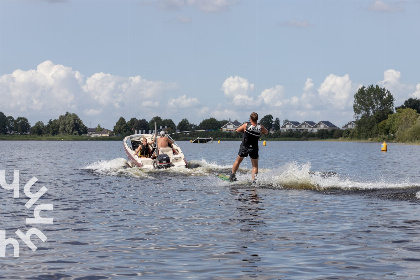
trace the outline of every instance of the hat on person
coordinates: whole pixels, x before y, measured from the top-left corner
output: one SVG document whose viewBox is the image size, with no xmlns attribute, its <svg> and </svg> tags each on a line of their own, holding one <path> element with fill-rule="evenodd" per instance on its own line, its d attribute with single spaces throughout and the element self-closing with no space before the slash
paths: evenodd
<svg viewBox="0 0 420 280">
<path fill-rule="evenodd" d="M 161 136 L 165 136 L 165 131 L 162 130 L 160 133 Z"/>
</svg>

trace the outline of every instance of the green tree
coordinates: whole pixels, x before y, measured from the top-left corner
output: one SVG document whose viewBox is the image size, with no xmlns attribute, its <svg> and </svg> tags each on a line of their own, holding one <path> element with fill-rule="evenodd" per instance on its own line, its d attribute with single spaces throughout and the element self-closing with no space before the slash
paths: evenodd
<svg viewBox="0 0 420 280">
<path fill-rule="evenodd" d="M 339 129 L 333 129 L 332 132 L 332 138 L 337 139 L 338 139 L 343 136 L 343 130 Z"/>
<path fill-rule="evenodd" d="M 30 132 L 30 129 L 31 127 L 27 118 L 23 117 L 19 117 L 15 120 L 14 124 L 15 130 L 18 134 L 22 134 Z"/>
<path fill-rule="evenodd" d="M 126 122 L 124 118 L 122 117 L 121 116 L 115 125 L 113 129 L 114 134 L 119 135 L 127 135 L 129 132 L 129 130 Z"/>
<path fill-rule="evenodd" d="M 54 135 L 58 135 L 59 131 L 59 127 L 58 120 L 56 119 L 52 120 L 51 118 L 47 123 L 44 128 L 44 132 L 45 134 Z"/>
<path fill-rule="evenodd" d="M 416 110 L 420 115 L 420 99 L 414 98 L 410 98 L 404 102 L 404 104 L 398 107 L 396 107 L 396 110 L 400 109 L 404 109 L 409 108 Z"/>
<path fill-rule="evenodd" d="M 388 116 L 394 112 L 394 98 L 390 92 L 384 88 L 377 86 L 370 85 L 369 87 L 361 87 L 354 96 L 354 102 L 353 107 L 356 119 L 356 129 L 359 136 L 363 138 L 374 137 L 379 134 L 379 123 L 388 118 Z"/>
<path fill-rule="evenodd" d="M 100 132 L 105 129 L 103 127 L 102 128 L 100 124 L 98 124 L 96 128 L 96 132 Z"/>
<path fill-rule="evenodd" d="M 43 135 L 45 130 L 45 126 L 43 122 L 41 121 L 37 121 L 39 122 L 36 122 L 34 126 L 32 126 L 31 130 L 31 134 L 36 135 Z"/>
<path fill-rule="evenodd" d="M 148 133 L 149 127 L 149 126 L 148 122 L 144 119 L 140 119 L 139 121 L 138 119 L 138 127 L 139 127 L 138 129 L 142 131 L 144 131 L 142 130 L 146 131 L 146 133 Z"/>
<path fill-rule="evenodd" d="M 205 130 L 218 130 L 221 128 L 220 123 L 217 119 L 213 118 L 203 120 L 198 126 L 198 129 Z"/>
<path fill-rule="evenodd" d="M 270 114 L 265 116 L 260 120 L 260 124 L 261 124 L 268 130 L 270 130 L 273 126 L 273 116 Z"/>
<path fill-rule="evenodd" d="M 8 130 L 8 120 L 6 116 L 5 116 L 3 112 L 0 112 L 0 134 L 7 134 Z"/>
<path fill-rule="evenodd" d="M 280 127 L 280 122 L 279 118 L 276 118 L 273 124 L 273 127 L 274 131 L 279 131 L 281 126 Z"/>
<path fill-rule="evenodd" d="M 128 130 L 132 133 L 133 133 L 137 130 L 138 132 L 139 128 L 139 122 L 136 118 L 132 118 L 126 123 Z"/>
<path fill-rule="evenodd" d="M 408 129 L 402 132 L 398 135 L 398 141 L 408 142 L 409 141 L 419 141 L 420 139 L 420 117 L 419 117 L 414 125 L 412 126 Z"/>
<path fill-rule="evenodd" d="M 183 119 L 179 122 L 177 127 L 179 131 L 190 131 L 191 129 L 191 125 L 187 119 L 185 118 Z"/>
<path fill-rule="evenodd" d="M 87 128 L 83 123 L 81 119 L 74 113 L 65 112 L 67 113 L 64 115 L 60 115 L 58 119 L 59 132 L 60 134 L 69 135 L 79 135 L 86 134 L 87 132 Z"/>
<path fill-rule="evenodd" d="M 372 116 L 379 112 L 385 111 L 386 113 L 393 112 L 394 106 L 394 98 L 390 92 L 384 88 L 380 88 L 377 84 L 376 86 L 371 85 L 367 88 L 363 86 L 358 91 L 354 96 L 354 102 L 353 107 L 356 119 L 360 119 L 363 116 L 371 117 Z"/>
<path fill-rule="evenodd" d="M 398 116 L 396 123 L 397 128 L 396 135 L 397 140 L 400 140 L 407 130 L 414 126 L 416 122 L 419 117 L 419 115 L 416 110 L 409 108 L 405 108 L 407 109 L 401 109 L 397 110 Z"/>
<path fill-rule="evenodd" d="M 176 126 L 174 122 L 173 123 L 172 119 L 165 119 L 162 121 L 162 125 L 163 127 L 167 127 L 168 131 L 171 132 L 171 133 L 176 131 Z"/>
<path fill-rule="evenodd" d="M 14 118 L 12 116 L 8 116 L 7 118 L 8 122 L 7 123 L 7 127 L 8 133 L 13 133 L 15 130 L 14 124 L 15 122 Z"/>
<path fill-rule="evenodd" d="M 229 120 L 223 120 L 219 121 L 219 129 L 227 123 L 230 122 L 230 118 Z M 236 119 L 235 121 L 237 121 Z"/>
<path fill-rule="evenodd" d="M 416 110 L 409 108 L 403 109 L 399 108 L 395 114 L 389 115 L 388 119 L 383 121 L 379 125 L 379 129 L 382 134 L 386 136 L 393 135 L 397 137 L 410 128 L 415 124 L 419 116 Z"/>
<path fill-rule="evenodd" d="M 150 130 L 154 130 L 155 128 L 155 124 L 156 122 L 156 126 L 158 130 L 161 126 L 164 127 L 162 118 L 158 116 L 156 116 L 152 118 L 149 122 L 149 128 Z"/>
</svg>

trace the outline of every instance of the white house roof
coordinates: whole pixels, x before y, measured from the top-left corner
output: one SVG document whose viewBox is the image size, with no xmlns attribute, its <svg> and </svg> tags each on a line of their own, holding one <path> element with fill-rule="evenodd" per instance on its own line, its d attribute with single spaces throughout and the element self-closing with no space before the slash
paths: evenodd
<svg viewBox="0 0 420 280">
<path fill-rule="evenodd" d="M 347 123 L 341 128 L 348 128 L 350 126 L 354 126 L 355 125 L 355 121 L 351 121 Z"/>
<path fill-rule="evenodd" d="M 230 121 L 221 127 L 222 128 L 226 128 L 230 125 L 235 126 L 233 127 L 238 127 L 242 124 L 238 121 L 236 120 L 232 122 Z"/>
<path fill-rule="evenodd" d="M 317 125 L 321 124 L 321 123 L 330 128 L 338 128 L 338 127 L 331 123 L 332 122 L 326 121 L 320 121 Z"/>
<path fill-rule="evenodd" d="M 315 122 L 311 121 L 305 121 L 300 124 L 301 125 L 306 124 L 310 126 L 311 127 L 313 127 L 317 124 Z"/>
<path fill-rule="evenodd" d="M 282 128 L 285 128 L 286 126 L 286 125 L 290 124 L 295 127 L 297 127 L 301 124 L 299 122 L 295 121 L 287 121 L 283 124 Z"/>
</svg>

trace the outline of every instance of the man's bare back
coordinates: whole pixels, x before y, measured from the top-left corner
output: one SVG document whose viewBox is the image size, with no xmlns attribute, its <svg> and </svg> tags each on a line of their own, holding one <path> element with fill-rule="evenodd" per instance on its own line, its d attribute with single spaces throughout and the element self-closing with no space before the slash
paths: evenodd
<svg viewBox="0 0 420 280">
<path fill-rule="evenodd" d="M 172 145 L 172 141 L 167 137 L 166 136 L 164 131 L 161 131 L 160 136 L 161 134 L 160 138 L 157 139 L 158 148 L 163 148 L 168 147 Z"/>
<path fill-rule="evenodd" d="M 170 140 L 166 137 L 162 137 L 157 139 L 158 143 L 158 148 L 163 148 L 167 147 L 171 144 L 172 144 Z"/>
</svg>

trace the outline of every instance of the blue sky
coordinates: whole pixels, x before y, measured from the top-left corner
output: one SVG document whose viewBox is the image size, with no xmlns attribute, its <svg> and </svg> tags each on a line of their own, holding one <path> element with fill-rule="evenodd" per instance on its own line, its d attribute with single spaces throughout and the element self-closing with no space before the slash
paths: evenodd
<svg viewBox="0 0 420 280">
<path fill-rule="evenodd" d="M 196 124 L 210 117 L 246 121 L 252 111 L 258 112 L 261 118 L 268 113 L 281 120 L 314 121 L 328 120 L 340 127 L 353 119 L 353 97 L 359 87 L 377 84 L 390 90 L 396 99 L 395 105 L 399 106 L 410 97 L 420 98 L 419 52 L 420 38 L 420 1 L 354 0 L 317 1 L 313 0 L 156 0 L 111 0 L 107 1 L 73 0 L 0 0 L 0 110 L 7 115 L 27 117 L 32 125 L 39 120 L 46 122 L 68 111 L 78 114 L 87 126 L 100 125 L 111 129 L 122 115 L 127 121 L 132 117 L 150 119 L 155 116 L 172 119 L 176 124 L 184 118 Z"/>
</svg>

